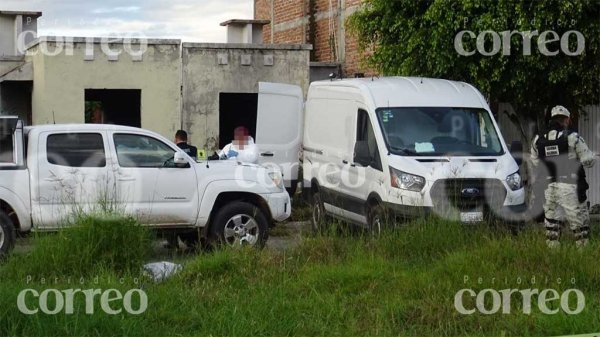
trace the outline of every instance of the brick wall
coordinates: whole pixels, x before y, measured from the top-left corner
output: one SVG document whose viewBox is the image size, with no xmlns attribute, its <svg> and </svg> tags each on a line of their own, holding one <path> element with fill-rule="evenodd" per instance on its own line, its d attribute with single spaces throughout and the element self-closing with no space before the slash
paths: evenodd
<svg viewBox="0 0 600 337">
<path fill-rule="evenodd" d="M 312 43 L 314 50 L 312 61 L 323 62 L 338 62 L 342 64 L 342 68 L 346 77 L 350 77 L 359 72 L 369 75 L 374 74 L 373 70 L 367 68 L 362 65 L 362 56 L 359 52 L 356 39 L 344 29 L 343 25 L 347 17 L 362 4 L 362 0 L 314 0 L 314 12 L 315 22 L 314 41 L 311 41 L 311 27 L 309 23 L 311 12 L 311 0 L 255 0 L 254 12 L 255 19 L 264 19 L 273 21 L 270 25 L 264 26 L 264 39 L 265 43 L 281 44 L 286 43 Z"/>
</svg>

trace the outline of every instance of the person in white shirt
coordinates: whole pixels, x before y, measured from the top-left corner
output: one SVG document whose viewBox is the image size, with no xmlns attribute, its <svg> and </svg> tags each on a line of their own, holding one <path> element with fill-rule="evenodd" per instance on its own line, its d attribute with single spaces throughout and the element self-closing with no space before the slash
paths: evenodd
<svg viewBox="0 0 600 337">
<path fill-rule="evenodd" d="M 234 131 L 234 138 L 232 142 L 224 147 L 222 150 L 217 153 L 220 159 L 237 160 L 238 162 L 253 163 L 258 163 L 259 151 L 257 146 L 254 142 L 254 139 L 249 134 L 247 127 L 239 126 Z"/>
</svg>

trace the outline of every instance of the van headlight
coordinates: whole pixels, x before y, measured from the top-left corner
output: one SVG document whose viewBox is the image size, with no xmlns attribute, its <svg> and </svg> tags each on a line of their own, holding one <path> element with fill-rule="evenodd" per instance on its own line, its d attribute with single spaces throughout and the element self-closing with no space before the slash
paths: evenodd
<svg viewBox="0 0 600 337">
<path fill-rule="evenodd" d="M 407 190 L 419 192 L 424 188 L 426 182 L 424 177 L 419 176 L 407 173 L 390 167 L 391 184 L 393 188 L 394 187 Z"/>
<path fill-rule="evenodd" d="M 281 172 L 273 171 L 275 172 L 269 172 L 268 174 L 274 185 L 279 188 L 283 190 L 284 188 L 283 178 Z"/>
<path fill-rule="evenodd" d="M 509 187 L 512 191 L 520 190 L 523 186 L 522 181 L 522 179 L 518 171 L 506 177 L 506 181 Z"/>
</svg>

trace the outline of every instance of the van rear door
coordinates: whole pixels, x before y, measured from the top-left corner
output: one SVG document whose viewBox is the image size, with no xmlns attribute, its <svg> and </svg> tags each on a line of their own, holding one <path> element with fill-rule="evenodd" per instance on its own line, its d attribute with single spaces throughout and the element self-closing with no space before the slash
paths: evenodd
<svg viewBox="0 0 600 337">
<path fill-rule="evenodd" d="M 259 164 L 277 166 L 282 170 L 286 187 L 293 191 L 298 178 L 299 158 L 302 141 L 303 111 L 303 91 L 299 86 L 284 84 L 260 82 L 259 89 L 256 134 L 256 142 L 260 152 Z"/>
</svg>

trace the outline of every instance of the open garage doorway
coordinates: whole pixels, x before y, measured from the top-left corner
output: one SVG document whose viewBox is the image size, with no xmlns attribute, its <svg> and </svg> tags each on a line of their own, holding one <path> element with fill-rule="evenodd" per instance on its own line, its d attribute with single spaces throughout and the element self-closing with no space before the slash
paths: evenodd
<svg viewBox="0 0 600 337">
<path fill-rule="evenodd" d="M 258 94 L 254 93 L 219 93 L 219 148 L 222 148 L 233 140 L 233 132 L 236 127 L 241 126 L 245 126 L 249 131 L 251 136 L 256 139 L 257 110 L 258 106 Z"/>
<path fill-rule="evenodd" d="M 141 127 L 141 90 L 137 89 L 85 89 L 85 123 L 111 124 L 135 127 Z"/>
<path fill-rule="evenodd" d="M 26 125 L 31 125 L 33 121 L 32 118 L 32 99 L 33 81 L 4 81 L 0 83 L 0 114 L 5 115 L 12 115 L 17 116 L 24 121 Z"/>
</svg>

